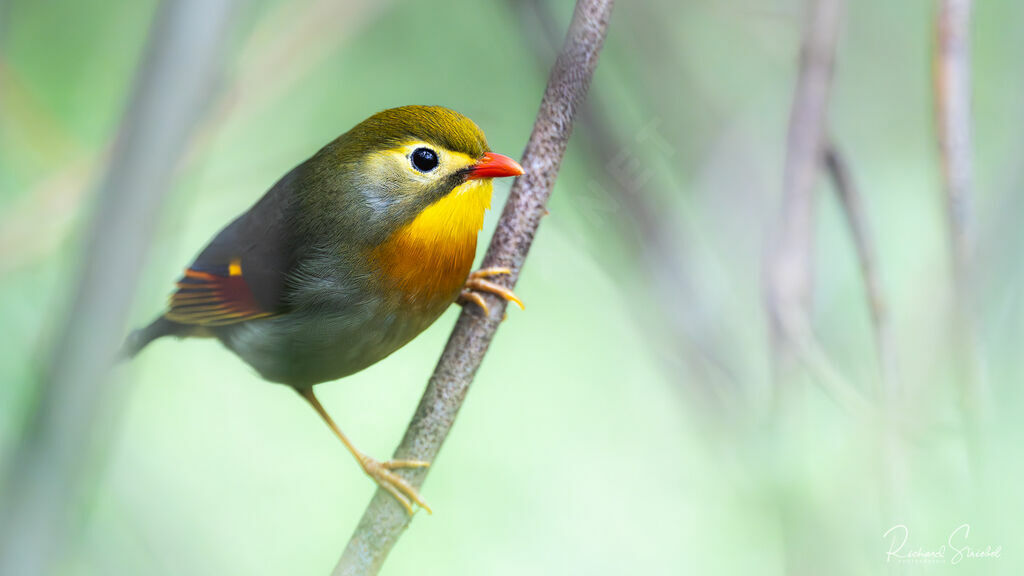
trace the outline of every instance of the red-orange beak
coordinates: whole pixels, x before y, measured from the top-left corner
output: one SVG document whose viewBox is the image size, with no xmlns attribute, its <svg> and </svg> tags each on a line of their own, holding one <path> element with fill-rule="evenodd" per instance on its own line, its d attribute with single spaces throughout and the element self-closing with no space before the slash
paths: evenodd
<svg viewBox="0 0 1024 576">
<path fill-rule="evenodd" d="M 476 179 L 515 176 L 521 175 L 525 172 L 518 162 L 507 156 L 491 152 L 488 152 L 474 165 L 470 167 L 468 174 L 467 179 Z"/>
</svg>

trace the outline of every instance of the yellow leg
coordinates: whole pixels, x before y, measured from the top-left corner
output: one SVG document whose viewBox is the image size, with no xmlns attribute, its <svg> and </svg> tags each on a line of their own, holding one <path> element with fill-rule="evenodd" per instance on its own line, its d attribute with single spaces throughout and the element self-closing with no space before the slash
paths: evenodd
<svg viewBox="0 0 1024 576">
<path fill-rule="evenodd" d="M 420 496 L 417 490 L 406 481 L 391 470 L 402 468 L 420 468 L 429 466 L 428 462 L 413 460 L 394 460 L 383 462 L 379 462 L 359 451 L 343 433 L 319 402 L 312 388 L 298 391 L 320 416 L 355 458 L 366 474 L 372 478 L 379 486 L 388 492 L 403 505 L 409 514 L 413 515 L 412 501 L 431 514 L 431 508 Z"/>
<path fill-rule="evenodd" d="M 504 267 L 494 267 L 481 269 L 471 273 L 458 300 L 460 304 L 465 305 L 471 303 L 478 305 L 483 311 L 485 315 L 489 315 L 489 308 L 479 292 L 486 292 L 494 294 L 518 305 L 520 309 L 524 309 L 523 302 L 509 289 L 487 280 L 487 277 L 511 273 L 511 269 Z"/>
</svg>

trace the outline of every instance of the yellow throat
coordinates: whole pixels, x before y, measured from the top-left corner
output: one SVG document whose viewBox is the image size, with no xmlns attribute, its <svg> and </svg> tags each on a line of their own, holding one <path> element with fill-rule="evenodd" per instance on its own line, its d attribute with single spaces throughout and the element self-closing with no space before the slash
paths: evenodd
<svg viewBox="0 0 1024 576">
<path fill-rule="evenodd" d="M 454 299 L 468 276 L 475 256 L 477 237 L 482 228 L 485 210 L 489 209 L 493 187 L 490 178 L 468 181 L 456 187 L 448 194 L 425 209 L 411 221 L 398 230 L 386 241 L 374 249 L 373 258 L 393 289 L 397 290 L 405 299 L 424 306 Z"/>
</svg>

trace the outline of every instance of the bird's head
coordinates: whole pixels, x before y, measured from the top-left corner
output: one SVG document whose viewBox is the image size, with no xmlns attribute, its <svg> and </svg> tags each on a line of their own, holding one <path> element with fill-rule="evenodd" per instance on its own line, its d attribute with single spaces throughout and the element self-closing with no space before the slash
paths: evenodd
<svg viewBox="0 0 1024 576">
<path fill-rule="evenodd" d="M 485 136 L 475 122 L 456 112 L 439 106 L 406 106 L 382 111 L 363 121 L 318 154 L 330 159 L 317 165 L 334 167 L 336 190 L 342 192 L 337 199 L 346 204 L 345 211 L 377 241 L 381 240 L 415 220 L 424 220 L 440 234 L 447 233 L 447 229 L 471 225 L 478 231 L 485 209 L 489 206 L 492 178 L 521 175 L 523 171 L 519 164 L 507 156 L 490 152 Z"/>
</svg>

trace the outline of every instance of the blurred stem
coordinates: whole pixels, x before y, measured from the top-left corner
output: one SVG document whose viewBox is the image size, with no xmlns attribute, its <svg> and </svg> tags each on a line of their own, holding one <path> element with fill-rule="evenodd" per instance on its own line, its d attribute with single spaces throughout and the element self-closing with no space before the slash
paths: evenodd
<svg viewBox="0 0 1024 576">
<path fill-rule="evenodd" d="M 879 377 L 874 396 L 876 402 L 881 405 L 880 421 L 877 427 L 879 467 L 883 514 L 892 519 L 901 518 L 907 491 L 908 473 L 903 436 L 899 433 L 906 427 L 902 425 L 903 404 L 902 389 L 897 379 L 895 352 L 887 301 L 880 277 L 876 244 L 868 221 L 863 198 L 846 159 L 834 142 L 829 142 L 826 149 L 825 165 L 839 199 L 849 226 L 860 265 L 867 302 L 870 312 L 879 367 Z"/>
<path fill-rule="evenodd" d="M 952 247 L 952 261 L 954 268 L 954 280 L 958 289 L 965 287 L 969 278 L 972 235 L 970 227 L 972 196 L 970 51 L 969 29 L 972 6 L 971 0 L 941 0 L 937 20 L 937 49 L 935 69 L 937 119 L 939 128 L 939 145 L 942 162 L 942 178 L 945 190 Z"/>
<path fill-rule="evenodd" d="M 811 436 L 807 423 L 806 396 L 799 366 L 842 407 L 858 416 L 870 416 L 870 406 L 857 390 L 848 384 L 831 362 L 813 331 L 812 315 L 816 214 L 815 189 L 825 154 L 828 110 L 835 56 L 844 6 L 844 0 L 809 0 L 802 35 L 798 73 L 790 113 L 784 166 L 781 210 L 765 262 L 765 300 L 770 323 L 775 399 L 770 440 L 780 484 L 783 553 L 787 574 L 849 573 L 849 568 L 836 570 L 836 565 L 846 565 L 842 558 L 827 558 L 816 550 L 834 548 L 833 523 L 799 497 L 793 477 L 800 477 L 800 468 L 810 465 L 802 456 L 803 445 Z"/>
<path fill-rule="evenodd" d="M 231 0 L 167 0 L 156 13 L 150 40 L 111 158 L 86 244 L 80 278 L 69 314 L 38 391 L 37 406 L 6 475 L 0 517 L 0 573 L 30 576 L 51 574 L 63 558 L 71 523 L 75 518 L 89 454 L 95 449 L 93 429 L 109 395 L 105 385 L 121 336 L 161 203 L 172 181 L 172 175 L 220 73 L 219 63 L 231 15 Z"/>
<path fill-rule="evenodd" d="M 852 236 L 863 278 L 866 298 L 871 316 L 880 374 L 879 385 L 876 389 L 876 396 L 881 399 L 885 395 L 900 393 L 896 377 L 895 354 L 887 302 L 880 277 L 876 244 L 865 210 L 863 196 L 853 177 L 845 157 L 834 143 L 829 142 L 825 152 L 825 165 L 838 196 Z"/>
<path fill-rule="evenodd" d="M 545 211 L 572 129 L 574 119 L 587 93 L 604 40 L 613 0 L 578 0 L 564 44 L 550 75 L 535 124 L 522 158 L 525 174 L 515 181 L 483 262 L 482 267 L 503 266 L 511 269 L 507 284 L 514 287 Z M 403 439 L 395 454 L 396 459 L 414 459 L 434 462 L 488 348 L 504 316 L 506 305 L 504 300 L 487 295 L 490 312 L 485 318 L 474 308 L 465 308 L 461 314 Z M 350 576 L 376 574 L 411 519 L 399 503 L 384 491 L 378 490 L 363 516 L 333 573 Z M 421 486 L 428 469 L 402 472 L 414 486 Z"/>
<path fill-rule="evenodd" d="M 941 168 L 949 231 L 953 292 L 953 342 L 957 376 L 962 398 L 962 411 L 967 431 L 968 448 L 974 464 L 979 465 L 981 438 L 986 392 L 980 373 L 976 329 L 974 325 L 972 275 L 973 231 L 971 227 L 971 210 L 973 191 L 970 44 L 971 0 L 941 0 L 936 18 L 935 93 Z M 981 472 L 977 465 L 974 472 Z"/>
<path fill-rule="evenodd" d="M 770 319 L 776 390 L 777 408 L 789 403 L 784 398 L 792 395 L 794 369 L 799 363 L 805 367 L 830 396 L 850 411 L 863 413 L 868 407 L 862 395 L 845 381 L 828 358 L 813 332 L 811 318 L 816 200 L 814 193 L 825 150 L 828 103 L 841 18 L 844 8 L 844 0 L 814 0 L 810 2 L 801 44 L 800 63 L 788 130 L 781 210 L 774 239 L 766 259 L 766 302 Z"/>
</svg>

